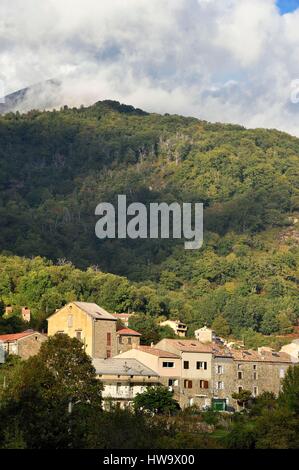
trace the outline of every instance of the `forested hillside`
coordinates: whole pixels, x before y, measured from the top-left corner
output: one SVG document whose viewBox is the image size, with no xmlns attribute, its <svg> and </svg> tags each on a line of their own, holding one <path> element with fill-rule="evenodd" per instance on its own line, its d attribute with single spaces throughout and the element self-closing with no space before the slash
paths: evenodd
<svg viewBox="0 0 299 470">
<path fill-rule="evenodd" d="M 98 102 L 93 107 L 47 112 L 33 111 L 25 115 L 11 113 L 0 117 L 0 213 L 1 217 L 0 248 L 3 255 L 0 261 L 0 298 L 6 303 L 31 306 L 35 316 L 46 316 L 65 302 L 74 298 L 93 300 L 111 310 L 121 311 L 130 309 L 153 315 L 179 316 L 194 328 L 211 322 L 220 315 L 225 317 L 234 333 L 239 334 L 244 327 L 267 334 L 288 331 L 299 316 L 298 288 L 299 284 L 299 139 L 274 130 L 247 130 L 239 126 L 216 124 L 178 116 L 150 114 L 115 102 Z M 126 194 L 129 202 L 204 202 L 205 233 L 203 249 L 196 251 L 185 251 L 182 241 L 137 240 L 133 241 L 100 241 L 95 237 L 94 228 L 97 219 L 94 214 L 96 204 L 106 201 L 115 202 L 117 194 Z M 39 256 L 49 259 L 23 259 L 12 255 L 30 257 Z"/>
</svg>

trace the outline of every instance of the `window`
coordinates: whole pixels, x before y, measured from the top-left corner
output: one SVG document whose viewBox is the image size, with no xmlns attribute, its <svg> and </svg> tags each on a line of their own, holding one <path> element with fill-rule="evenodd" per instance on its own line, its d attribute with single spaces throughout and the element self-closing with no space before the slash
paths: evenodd
<svg viewBox="0 0 299 470">
<path fill-rule="evenodd" d="M 253 370 L 257 370 L 257 365 L 253 365 Z"/>
<path fill-rule="evenodd" d="M 189 369 L 189 361 L 184 361 L 184 369 Z"/>
<path fill-rule="evenodd" d="M 219 390 L 223 390 L 224 388 L 224 382 L 220 381 L 216 382 L 216 389 Z"/>
<path fill-rule="evenodd" d="M 255 398 L 258 394 L 258 389 L 255 385 L 255 387 L 253 387 L 253 395 Z"/>
<path fill-rule="evenodd" d="M 200 388 L 203 389 L 208 389 L 209 387 L 209 382 L 205 380 L 200 380 Z"/>
<path fill-rule="evenodd" d="M 163 368 L 174 368 L 174 362 L 165 362 L 167 361 L 163 362 Z"/>
<path fill-rule="evenodd" d="M 116 386 L 116 391 L 118 394 L 121 390 L 122 383 L 121 385 L 121 383 L 117 383 Z"/>
<path fill-rule="evenodd" d="M 119 343 L 122 344 L 123 344 L 123 337 L 121 336 L 119 336 Z"/>
<path fill-rule="evenodd" d="M 128 344 L 131 345 L 132 343 L 132 339 L 130 336 L 128 339 Z"/>
<path fill-rule="evenodd" d="M 76 337 L 80 342 L 82 339 L 82 331 L 76 331 Z"/>
<path fill-rule="evenodd" d="M 200 370 L 207 370 L 207 362 L 198 361 L 196 364 L 197 369 Z"/>
<path fill-rule="evenodd" d="M 238 379 L 241 380 L 243 379 L 243 372 L 242 371 L 238 371 Z"/>
<path fill-rule="evenodd" d="M 107 333 L 107 346 L 111 346 L 111 333 Z"/>
<path fill-rule="evenodd" d="M 184 388 L 187 389 L 191 389 L 192 387 L 192 381 L 190 380 L 184 380 Z"/>
<path fill-rule="evenodd" d="M 253 372 L 253 380 L 257 380 L 257 372 Z"/>
<path fill-rule="evenodd" d="M 223 374 L 224 372 L 224 367 L 221 365 L 217 365 L 216 368 L 216 373 L 219 374 Z"/>
<path fill-rule="evenodd" d="M 111 351 L 109 350 L 107 350 L 106 353 L 107 358 L 110 358 L 111 356 Z"/>
<path fill-rule="evenodd" d="M 74 315 L 70 314 L 68 316 L 67 322 L 68 328 L 72 328 L 73 324 L 73 316 Z"/>
<path fill-rule="evenodd" d="M 242 385 L 241 387 L 240 385 L 238 388 L 238 393 L 241 393 L 243 389 Z"/>
</svg>

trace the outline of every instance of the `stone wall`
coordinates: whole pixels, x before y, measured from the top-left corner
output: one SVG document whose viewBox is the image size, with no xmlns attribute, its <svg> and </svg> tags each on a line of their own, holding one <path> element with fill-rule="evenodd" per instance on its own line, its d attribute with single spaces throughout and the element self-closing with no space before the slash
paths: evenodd
<svg viewBox="0 0 299 470">
<path fill-rule="evenodd" d="M 39 333 L 38 333 L 31 335 L 18 340 L 17 349 L 17 353 L 22 359 L 26 359 L 38 353 L 40 349 L 42 343 L 47 340 L 47 337 Z"/>
<path fill-rule="evenodd" d="M 92 357 L 97 358 L 103 358 L 112 357 L 117 354 L 116 322 L 117 321 L 109 320 L 95 320 L 93 325 L 94 329 L 93 334 L 94 344 L 93 348 Z M 108 343 L 107 336 L 110 332 L 110 346 Z"/>
<path fill-rule="evenodd" d="M 127 335 L 121 336 L 123 335 L 117 335 L 117 354 L 119 354 L 127 351 L 133 348 L 137 348 L 140 344 L 140 337 L 138 336 L 131 336 Z"/>
</svg>

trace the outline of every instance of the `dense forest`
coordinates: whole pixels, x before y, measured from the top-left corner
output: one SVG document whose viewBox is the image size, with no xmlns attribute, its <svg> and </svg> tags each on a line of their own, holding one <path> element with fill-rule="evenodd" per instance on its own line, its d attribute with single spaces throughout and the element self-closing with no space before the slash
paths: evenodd
<svg viewBox="0 0 299 470">
<path fill-rule="evenodd" d="M 166 316 L 179 317 L 190 325 L 190 333 L 197 327 L 224 317 L 230 331 L 236 336 L 250 332 L 268 334 L 289 332 L 299 317 L 298 287 L 299 283 L 299 139 L 275 130 L 249 130 L 237 125 L 213 124 L 193 118 L 153 114 L 111 101 L 103 101 L 92 106 L 47 112 L 32 111 L 27 114 L 10 113 L 0 117 L 0 211 L 1 219 L 0 244 L 0 298 L 2 305 L 11 304 L 18 308 L 22 305 L 30 305 L 35 319 L 41 321 L 64 303 L 75 298 L 94 301 L 112 311 L 132 311 L 147 314 L 147 318 Z M 198 251 L 186 251 L 182 240 L 113 240 L 101 241 L 95 237 L 95 207 L 101 202 L 116 202 L 117 194 L 126 194 L 128 202 L 204 202 L 204 246 Z"/>
</svg>

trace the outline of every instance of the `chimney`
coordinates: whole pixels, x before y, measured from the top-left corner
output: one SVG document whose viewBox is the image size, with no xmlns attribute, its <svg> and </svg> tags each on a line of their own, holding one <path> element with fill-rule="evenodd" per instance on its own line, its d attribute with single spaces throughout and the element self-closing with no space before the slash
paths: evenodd
<svg viewBox="0 0 299 470">
<path fill-rule="evenodd" d="M 22 307 L 21 313 L 23 321 L 28 322 L 30 322 L 31 316 L 31 310 L 27 307 Z"/>
</svg>

